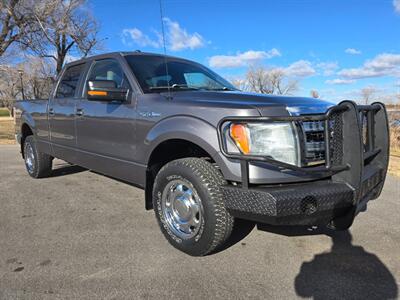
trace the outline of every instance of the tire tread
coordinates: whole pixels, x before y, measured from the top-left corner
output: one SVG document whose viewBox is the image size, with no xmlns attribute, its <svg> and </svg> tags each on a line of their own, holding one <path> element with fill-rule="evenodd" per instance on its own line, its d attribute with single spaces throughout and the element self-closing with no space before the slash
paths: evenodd
<svg viewBox="0 0 400 300">
<path fill-rule="evenodd" d="M 31 135 L 27 137 L 26 138 L 24 142 L 24 153 L 25 151 L 25 146 L 27 143 L 31 144 L 34 154 L 36 158 L 36 167 L 34 173 L 31 174 L 29 173 L 30 176 L 36 178 L 42 178 L 47 177 L 51 174 L 52 168 L 52 162 L 53 158 L 49 155 L 45 153 L 43 153 L 37 150 L 35 137 Z"/>
<path fill-rule="evenodd" d="M 210 195 L 210 199 L 213 205 L 216 219 L 215 229 L 213 239 L 205 250 L 201 255 L 206 255 L 211 253 L 223 245 L 229 237 L 232 231 L 234 223 L 234 219 L 225 208 L 221 186 L 226 184 L 226 182 L 219 170 L 210 163 L 204 159 L 189 157 L 171 161 L 161 168 L 159 174 L 165 169 L 174 166 L 182 166 L 191 169 L 192 171 L 200 180 L 207 189 Z"/>
</svg>

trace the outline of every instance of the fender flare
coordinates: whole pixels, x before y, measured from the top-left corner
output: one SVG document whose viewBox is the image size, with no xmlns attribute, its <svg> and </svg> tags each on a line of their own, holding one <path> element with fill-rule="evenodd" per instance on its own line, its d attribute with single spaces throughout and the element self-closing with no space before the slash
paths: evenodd
<svg viewBox="0 0 400 300">
<path fill-rule="evenodd" d="M 23 112 L 21 115 L 21 123 L 20 121 L 21 126 L 20 130 L 22 135 L 22 128 L 25 124 L 28 125 L 34 135 L 36 135 L 36 130 L 35 121 L 32 116 L 28 113 L 27 112 Z"/>
<path fill-rule="evenodd" d="M 157 123 L 148 133 L 144 142 L 148 150 L 145 159 L 147 165 L 151 156 L 151 155 L 158 145 L 168 140 L 179 139 L 188 141 L 193 143 L 205 150 L 213 159 L 217 164 L 223 162 L 219 154 L 219 145 L 217 129 L 209 123 L 201 119 L 191 116 L 181 115 L 164 119 Z"/>
<path fill-rule="evenodd" d="M 164 119 L 157 123 L 148 133 L 144 141 L 145 147 L 144 147 L 146 155 L 145 155 L 144 160 L 148 168 L 150 159 L 156 148 L 162 143 L 169 140 L 181 140 L 190 142 L 200 147 L 209 154 L 219 167 L 224 176 L 227 169 L 226 163 L 220 153 L 220 149 L 218 137 L 217 129 L 209 123 L 201 119 L 191 116 L 181 115 Z M 146 210 L 152 209 L 152 190 L 151 185 L 148 184 L 146 174 L 145 185 L 145 206 Z"/>
</svg>

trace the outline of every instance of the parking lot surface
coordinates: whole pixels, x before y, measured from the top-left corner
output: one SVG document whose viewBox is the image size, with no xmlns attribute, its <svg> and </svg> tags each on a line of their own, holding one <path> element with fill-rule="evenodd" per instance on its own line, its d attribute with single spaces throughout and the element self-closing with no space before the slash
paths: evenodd
<svg viewBox="0 0 400 300">
<path fill-rule="evenodd" d="M 302 228 L 281 228 L 257 226 L 242 221 L 242 230 L 237 230 L 228 248 L 215 254 L 199 258 L 187 256 L 171 247 L 161 234 L 152 211 L 144 211 L 144 192 L 130 185 L 56 160 L 52 178 L 32 180 L 26 173 L 16 145 L 0 145 L 0 299 L 191 299 L 283 299 L 302 298 L 327 299 L 393 299 L 398 297 L 400 276 L 400 180 L 389 175 L 381 198 L 370 203 L 367 212 L 359 215 L 351 229 L 344 232 L 334 232 L 321 228 L 312 231 Z"/>
</svg>

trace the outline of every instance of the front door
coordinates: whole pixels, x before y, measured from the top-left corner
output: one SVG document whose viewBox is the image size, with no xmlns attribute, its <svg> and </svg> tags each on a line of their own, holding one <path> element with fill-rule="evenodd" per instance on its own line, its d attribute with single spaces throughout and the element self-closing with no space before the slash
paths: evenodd
<svg viewBox="0 0 400 300">
<path fill-rule="evenodd" d="M 52 144 L 54 156 L 70 162 L 76 163 L 75 147 L 76 149 L 76 137 L 75 118 L 78 99 L 77 97 L 80 81 L 83 73 L 85 64 L 79 64 L 67 68 L 64 72 L 60 80 L 56 90 L 53 96 L 50 100 L 48 110 L 50 130 L 50 140 Z"/>
<path fill-rule="evenodd" d="M 77 117 L 76 123 L 77 129 L 77 142 L 78 156 L 81 165 L 108 175 L 131 181 L 135 181 L 135 163 L 133 163 L 135 155 L 135 124 L 136 114 L 133 93 L 131 85 L 120 64 L 116 59 L 109 58 L 100 60 L 94 61 L 86 80 L 83 95 L 79 102 L 77 109 L 81 115 Z M 114 81 L 116 87 L 122 87 L 129 90 L 127 101 L 118 101 L 88 100 L 86 96 L 87 94 L 88 81 L 93 81 L 96 80 L 103 80 Z"/>
</svg>

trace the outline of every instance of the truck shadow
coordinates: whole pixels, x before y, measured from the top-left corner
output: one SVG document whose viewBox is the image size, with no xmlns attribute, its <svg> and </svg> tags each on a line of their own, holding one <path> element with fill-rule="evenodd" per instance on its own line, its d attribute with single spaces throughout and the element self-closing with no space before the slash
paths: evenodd
<svg viewBox="0 0 400 300">
<path fill-rule="evenodd" d="M 238 243 L 246 237 L 254 229 L 255 225 L 255 223 L 250 221 L 239 219 L 235 219 L 235 221 L 233 229 L 231 234 L 227 241 L 223 244 L 224 245 L 213 252 L 211 254 L 215 254 L 223 251 Z"/>
<path fill-rule="evenodd" d="M 72 165 L 67 163 L 56 163 L 54 166 L 52 171 L 50 177 L 56 177 L 74 174 L 86 171 L 88 171 L 88 170 L 82 167 L 76 165 Z"/>
<path fill-rule="evenodd" d="M 398 295 L 398 289 L 395 278 L 381 260 L 374 254 L 365 251 L 363 247 L 352 245 L 352 234 L 348 231 L 332 231 L 328 229 L 319 229 L 311 231 L 301 227 L 284 228 L 276 228 L 262 225 L 261 230 L 292 236 L 321 234 L 325 234 L 331 237 L 333 243 L 330 251 L 315 255 L 312 261 L 302 263 L 299 274 L 295 278 L 294 286 L 297 295 L 301 297 L 317 299 L 396 299 Z"/>
</svg>

